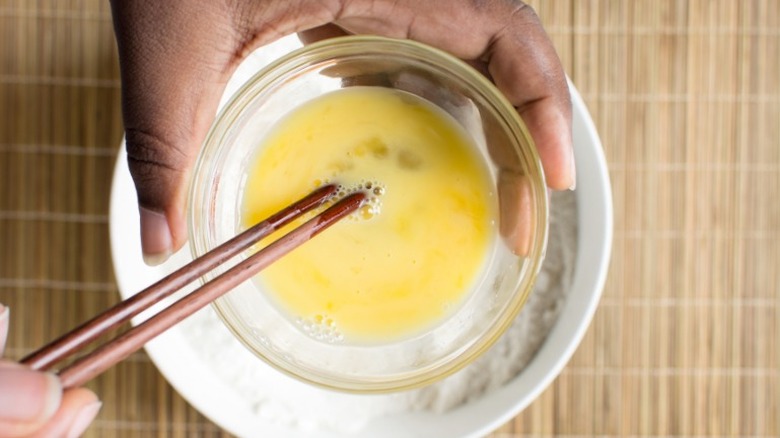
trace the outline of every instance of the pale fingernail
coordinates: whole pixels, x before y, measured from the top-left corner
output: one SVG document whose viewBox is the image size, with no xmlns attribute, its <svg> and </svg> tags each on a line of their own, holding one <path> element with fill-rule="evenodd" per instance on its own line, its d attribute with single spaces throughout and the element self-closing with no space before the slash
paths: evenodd
<svg viewBox="0 0 780 438">
<path fill-rule="evenodd" d="M 99 400 L 84 407 L 78 412 L 66 434 L 67 438 L 79 438 L 86 430 L 95 418 L 103 405 Z"/>
<path fill-rule="evenodd" d="M 24 422 L 35 423 L 43 421 L 51 417 L 60 405 L 62 394 L 62 389 L 59 379 L 52 374 L 34 371 L 20 367 L 0 369 L 0 395 L 0 420 L 12 422 Z"/>
<path fill-rule="evenodd" d="M 576 189 L 576 179 L 577 181 L 576 174 L 576 166 L 574 148 L 573 146 L 572 148 L 570 148 L 571 153 L 570 162 L 570 173 L 572 181 L 572 183 L 570 187 L 569 186 L 569 190 L 573 190 L 572 191 Z"/>
<path fill-rule="evenodd" d="M 172 238 L 166 215 L 141 207 L 140 208 L 141 240 L 144 260 L 147 265 L 153 266 L 158 265 L 166 261 L 172 253 Z"/>
<path fill-rule="evenodd" d="M 9 315 L 10 311 L 8 307 L 0 305 L 0 357 L 2 357 L 2 353 L 4 350 L 7 339 L 8 332 L 9 326 Z"/>
</svg>

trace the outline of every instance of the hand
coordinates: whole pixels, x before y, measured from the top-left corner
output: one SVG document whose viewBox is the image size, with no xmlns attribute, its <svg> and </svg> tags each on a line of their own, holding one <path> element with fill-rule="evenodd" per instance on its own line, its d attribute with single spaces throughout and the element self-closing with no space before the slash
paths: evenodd
<svg viewBox="0 0 780 438">
<path fill-rule="evenodd" d="M 102 405 L 91 391 L 81 388 L 63 391 L 58 378 L 52 374 L 33 371 L 17 363 L 0 360 L 0 437 L 5 438 L 28 437 L 77 437 L 81 435 L 97 414 Z M 3 351 L 8 330 L 9 310 L 0 304 L 0 358 Z"/>
<path fill-rule="evenodd" d="M 141 0 L 112 0 L 112 8 L 121 64 L 123 109 L 129 165 L 138 193 L 140 208 L 142 245 L 147 263 L 160 263 L 187 240 L 184 210 L 189 174 L 201 144 L 215 116 L 218 103 L 227 81 L 239 63 L 254 49 L 290 33 L 314 29 L 313 33 L 364 33 L 412 39 L 443 49 L 469 62 L 489 76 L 515 106 L 529 128 L 538 148 L 550 189 L 573 188 L 575 177 L 571 137 L 571 106 L 565 77 L 559 60 L 535 13 L 520 1 L 498 0 L 479 2 L 467 0 L 420 1 L 416 0 L 171 0 L 160 2 Z"/>
</svg>

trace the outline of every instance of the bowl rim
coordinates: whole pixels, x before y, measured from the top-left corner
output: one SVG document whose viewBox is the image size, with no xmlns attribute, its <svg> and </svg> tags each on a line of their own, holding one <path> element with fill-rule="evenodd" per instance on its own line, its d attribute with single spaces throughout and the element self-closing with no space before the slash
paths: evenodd
<svg viewBox="0 0 780 438">
<path fill-rule="evenodd" d="M 430 65 L 469 87 L 475 97 L 484 101 L 517 147 L 516 152 L 527 168 L 533 199 L 536 226 L 532 237 L 531 252 L 525 260 L 513 292 L 504 306 L 488 324 L 464 346 L 458 346 L 428 366 L 414 371 L 397 372 L 385 375 L 360 376 L 344 375 L 327 370 L 315 369 L 308 364 L 297 365 L 282 352 L 260 346 L 250 338 L 255 329 L 247 328 L 228 297 L 219 298 L 212 304 L 218 315 L 234 335 L 251 351 L 274 368 L 294 378 L 329 389 L 357 393 L 385 393 L 412 389 L 439 381 L 465 367 L 491 347 L 511 325 L 530 295 L 543 262 L 549 231 L 549 207 L 543 167 L 530 133 L 515 109 L 507 99 L 487 78 L 465 62 L 439 49 L 411 40 L 362 35 L 334 38 L 305 46 L 281 57 L 255 73 L 233 96 L 217 116 L 206 137 L 194 168 L 188 199 L 188 204 L 207 207 L 188 210 L 188 225 L 193 258 L 216 245 L 209 231 L 209 221 L 203 219 L 213 208 L 213 190 L 220 184 L 214 176 L 215 165 L 226 152 L 225 142 L 232 134 L 233 125 L 253 102 L 275 95 L 279 86 L 297 78 L 313 65 L 328 66 L 337 58 L 359 58 L 369 55 L 395 57 L 400 60 L 407 59 L 412 63 Z"/>
<path fill-rule="evenodd" d="M 523 372 L 500 388 L 445 414 L 425 413 L 413 418 L 395 417 L 370 423 L 355 436 L 363 436 L 366 432 L 388 430 L 388 437 L 399 430 L 412 431 L 411 436 L 426 436 L 423 432 L 440 430 L 438 426 L 457 425 L 453 437 L 480 437 L 499 427 L 526 407 L 557 377 L 580 343 L 591 321 L 602 292 L 609 262 L 612 237 L 612 196 L 605 158 L 597 132 L 583 101 L 574 85 L 570 83 L 573 107 L 575 157 L 578 167 L 578 188 L 575 192 L 579 205 L 589 204 L 590 222 L 599 225 L 587 235 L 592 248 L 584 249 L 582 240 L 578 246 L 577 270 L 585 269 L 580 260 L 585 260 L 591 270 L 573 279 L 570 297 L 561 314 L 575 316 L 563 325 L 561 316 L 544 343 Z M 303 431 L 280 426 L 258 417 L 236 392 L 222 382 L 212 368 L 207 365 L 185 338 L 180 327 L 174 327 L 147 344 L 145 348 L 151 360 L 166 379 L 190 404 L 221 427 L 239 436 L 267 435 L 285 437 L 299 437 L 312 435 Z M 180 260 L 174 255 L 169 263 L 154 267 L 146 266 L 141 258 L 139 220 L 135 191 L 127 166 L 123 140 L 115 163 L 110 197 L 109 228 L 111 251 L 115 275 L 121 297 L 127 298 L 190 259 L 186 248 Z M 294 36 L 271 44 L 250 56 L 245 65 L 265 62 L 266 50 L 288 50 Z M 146 319 L 143 313 L 132 320 L 135 326 Z M 324 431 L 318 435 L 325 437 L 336 437 L 331 433 Z M 583 218 L 578 217 L 578 224 L 582 230 Z"/>
</svg>

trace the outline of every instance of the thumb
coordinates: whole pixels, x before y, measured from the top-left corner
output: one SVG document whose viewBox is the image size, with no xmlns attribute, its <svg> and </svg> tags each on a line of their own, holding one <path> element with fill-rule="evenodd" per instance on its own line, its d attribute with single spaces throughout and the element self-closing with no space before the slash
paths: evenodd
<svg viewBox="0 0 780 438">
<path fill-rule="evenodd" d="M 235 67 L 233 40 L 229 23 L 220 23 L 213 14 L 189 7 L 182 7 L 181 2 L 151 2 L 130 0 L 111 2 L 119 54 L 122 83 L 122 106 L 127 148 L 128 166 L 136 187 L 140 209 L 141 241 L 145 259 L 149 265 L 161 263 L 187 240 L 185 213 L 186 194 L 190 173 L 200 146 L 213 119 L 227 79 Z M 227 29 L 224 35 L 220 35 L 220 28 Z"/>
<path fill-rule="evenodd" d="M 0 361 L 0 436 L 7 437 L 25 436 L 41 428 L 55 413 L 60 404 L 62 393 L 62 389 L 58 379 L 53 374 L 33 371 L 15 363 Z"/>
</svg>

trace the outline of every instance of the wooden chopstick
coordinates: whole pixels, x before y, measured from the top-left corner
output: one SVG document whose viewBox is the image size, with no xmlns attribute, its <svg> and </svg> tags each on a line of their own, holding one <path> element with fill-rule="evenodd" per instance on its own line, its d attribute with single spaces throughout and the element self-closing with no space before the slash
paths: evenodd
<svg viewBox="0 0 780 438">
<path fill-rule="evenodd" d="M 318 189 L 207 253 L 135 295 L 123 301 L 22 359 L 21 363 L 35 370 L 48 370 L 56 363 L 66 359 L 86 344 L 93 341 L 102 334 L 119 326 L 146 309 L 185 286 L 252 245 L 264 237 L 287 224 L 295 218 L 319 205 L 337 191 L 336 185 L 328 185 Z"/>
<path fill-rule="evenodd" d="M 322 213 L 256 253 L 213 280 L 119 337 L 77 361 L 59 373 L 63 386 L 67 388 L 81 385 L 131 354 L 145 343 L 249 278 L 278 259 L 361 206 L 367 195 L 357 192 L 344 198 Z M 30 366 L 37 365 L 39 369 L 46 369 L 84 347 L 87 343 L 120 324 L 191 282 L 285 224 L 328 199 L 337 189 L 333 186 L 325 186 L 218 247 L 133 297 L 119 304 L 27 357 L 21 362 Z"/>
</svg>

